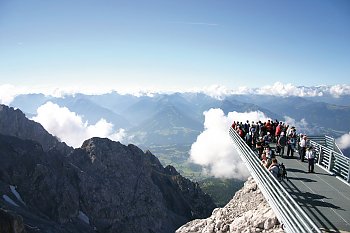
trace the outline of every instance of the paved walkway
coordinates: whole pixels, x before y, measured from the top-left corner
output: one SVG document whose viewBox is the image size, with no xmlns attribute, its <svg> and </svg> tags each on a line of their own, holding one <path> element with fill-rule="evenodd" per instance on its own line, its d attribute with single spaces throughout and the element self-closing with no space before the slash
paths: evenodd
<svg viewBox="0 0 350 233">
<path fill-rule="evenodd" d="M 302 162 L 296 158 L 300 156 L 296 152 L 293 158 L 282 158 L 278 155 L 277 158 L 278 162 L 285 164 L 288 175 L 288 179 L 281 182 L 286 189 L 315 223 L 318 226 L 322 229 L 331 230 L 335 232 L 343 231 L 350 232 L 350 185 L 347 184 L 341 181 L 317 165 L 315 165 L 315 173 L 308 173 L 308 161 Z"/>
</svg>

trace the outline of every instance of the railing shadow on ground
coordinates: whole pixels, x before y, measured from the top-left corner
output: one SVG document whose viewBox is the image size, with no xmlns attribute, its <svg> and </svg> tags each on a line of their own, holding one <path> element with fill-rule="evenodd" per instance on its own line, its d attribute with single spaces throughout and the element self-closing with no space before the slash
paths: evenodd
<svg viewBox="0 0 350 233">
<path fill-rule="evenodd" d="M 307 192 L 291 192 L 290 194 L 296 198 L 298 203 L 304 203 L 309 204 L 309 203 L 316 207 L 318 206 L 321 207 L 325 207 L 340 210 L 344 210 L 344 209 L 340 207 L 329 202 L 323 201 L 330 199 L 326 197 L 325 196 L 313 193 Z"/>
<path fill-rule="evenodd" d="M 299 169 L 293 168 L 286 168 L 287 173 L 288 172 L 299 173 L 305 173 L 303 174 L 309 173 L 307 171 Z"/>
<path fill-rule="evenodd" d="M 304 170 L 293 168 L 286 168 L 287 173 L 288 172 L 297 173 L 309 174 L 309 172 L 308 172 Z M 324 176 L 333 176 L 335 175 L 323 172 L 318 172 L 314 171 L 316 172 L 311 173 L 312 174 Z"/>
<path fill-rule="evenodd" d="M 302 178 L 292 177 L 288 177 L 288 180 L 295 180 L 302 181 L 308 183 L 316 182 L 318 181 L 308 178 Z"/>
<path fill-rule="evenodd" d="M 283 182 L 282 184 L 286 189 L 291 196 L 300 204 L 300 206 L 307 210 L 308 213 L 317 224 L 318 226 L 322 226 L 320 227 L 326 229 L 331 229 L 337 231 L 338 231 L 338 229 L 319 209 L 319 207 L 326 207 L 330 208 L 341 209 L 341 208 L 330 203 L 323 201 L 317 200 L 316 202 L 315 199 L 325 199 L 326 199 L 324 196 L 307 192 L 302 192 L 296 185 L 291 182 Z M 316 198 L 314 199 L 310 197 L 314 197 Z"/>
</svg>

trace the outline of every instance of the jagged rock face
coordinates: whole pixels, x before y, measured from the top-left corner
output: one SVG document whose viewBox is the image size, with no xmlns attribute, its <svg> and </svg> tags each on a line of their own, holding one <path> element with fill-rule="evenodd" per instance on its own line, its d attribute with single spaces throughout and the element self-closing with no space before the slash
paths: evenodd
<svg viewBox="0 0 350 233">
<path fill-rule="evenodd" d="M 158 159 L 149 152 L 145 153 L 137 147 L 133 145 L 126 146 L 106 139 L 95 138 L 85 141 L 82 147 L 66 155 L 57 150 L 44 151 L 39 143 L 28 140 L 23 140 L 16 137 L 0 135 L 0 206 L 14 211 L 22 216 L 27 227 L 27 232 L 97 232 L 174 232 L 176 228 L 190 220 L 201 217 L 207 217 L 215 207 L 211 199 L 201 191 L 199 186 L 180 176 L 173 167 L 163 168 Z M 13 188 L 20 194 L 21 198 L 13 192 Z M 7 201 L 5 196 L 16 202 Z"/>
<path fill-rule="evenodd" d="M 82 210 L 86 213 L 90 213 L 92 217 L 94 225 L 99 229 L 108 230 L 108 232 L 174 232 L 175 226 L 181 222 L 185 222 L 189 219 L 193 219 L 202 215 L 209 216 L 211 210 L 214 206 L 211 200 L 208 196 L 201 192 L 199 188 L 193 188 L 193 183 L 182 177 L 178 173 L 174 175 L 168 172 L 169 168 L 164 169 L 157 158 L 149 152 L 145 153 L 137 147 L 133 145 L 125 146 L 118 142 L 114 142 L 107 139 L 94 138 L 84 142 L 81 150 L 76 150 L 69 156 L 71 163 L 76 164 L 78 171 L 80 193 L 82 194 L 80 200 Z M 189 182 L 186 191 L 191 189 L 192 195 L 186 195 L 175 180 L 177 179 Z M 201 210 L 189 204 L 194 200 L 203 204 L 203 209 Z M 100 202 L 96 206 L 96 199 Z M 194 193 L 199 193 L 196 197 Z"/>
<path fill-rule="evenodd" d="M 3 105 L 0 104 L 0 134 L 14 136 L 22 139 L 26 139 L 33 140 L 39 142 L 45 151 L 47 151 L 51 149 L 55 149 L 64 152 L 62 153 L 67 153 L 73 149 L 68 147 L 65 143 L 57 141 L 59 140 L 50 134 L 38 123 L 27 119 L 23 113 L 23 112 L 18 109 L 15 110 L 14 108 Z"/>
<path fill-rule="evenodd" d="M 210 217 L 206 219 L 198 219 L 190 222 L 184 225 L 177 230 L 176 233 L 198 233 L 209 232 L 207 233 L 219 232 L 238 233 L 245 232 L 249 233 L 260 232 L 277 232 L 275 233 L 284 232 L 279 223 L 277 218 L 265 199 L 254 180 L 250 177 L 241 190 L 237 192 L 231 201 L 224 207 L 215 209 Z"/>
<path fill-rule="evenodd" d="M 171 176 L 171 182 L 175 183 L 181 193 L 180 195 L 184 197 L 184 200 L 190 208 L 190 213 L 189 218 L 193 219 L 194 218 L 205 218 L 210 215 L 207 211 L 215 208 L 210 197 L 208 195 L 204 195 L 200 188 L 198 183 L 194 183 L 191 181 L 183 177 L 177 172 L 175 168 L 169 165 L 165 169 L 167 174 Z M 174 193 L 174 190 L 169 190 L 169 192 L 163 192 L 163 195 Z M 177 208 L 182 205 L 176 205 L 173 207 Z"/>
<path fill-rule="evenodd" d="M 27 224 L 37 226 L 41 229 L 49 230 L 52 232 L 67 232 L 59 224 L 68 222 L 77 215 L 77 211 L 78 205 L 71 200 L 77 199 L 78 195 L 77 190 L 74 185 L 75 170 L 63 160 L 64 156 L 57 151 L 44 152 L 40 144 L 33 141 L 20 139 L 15 137 L 0 135 L 0 196 L 3 196 L 0 200 L 0 206 L 11 209 L 22 216 Z M 22 199 L 18 199 L 10 189 L 9 186 L 16 187 L 16 192 L 20 193 Z M 10 204 L 4 200 L 4 194 L 14 200 L 16 205 Z"/>
<path fill-rule="evenodd" d="M 26 233 L 22 217 L 12 212 L 4 210 L 0 208 L 0 232 L 7 233 Z"/>
</svg>

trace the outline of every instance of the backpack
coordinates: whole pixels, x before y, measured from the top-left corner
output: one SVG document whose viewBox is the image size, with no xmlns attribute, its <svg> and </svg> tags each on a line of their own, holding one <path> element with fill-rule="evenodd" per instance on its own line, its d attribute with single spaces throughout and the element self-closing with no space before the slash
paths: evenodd
<svg viewBox="0 0 350 233">
<path fill-rule="evenodd" d="M 281 177 L 282 177 L 285 172 L 285 166 L 282 164 L 284 163 L 278 165 L 279 170 L 278 168 L 278 175 L 276 176 Z"/>
<path fill-rule="evenodd" d="M 281 150 L 281 147 L 278 145 L 277 145 L 275 150 L 277 154 L 278 153 L 279 154 Z"/>
<path fill-rule="evenodd" d="M 268 157 L 270 159 L 275 158 L 275 151 L 271 149 L 269 152 Z"/>
<path fill-rule="evenodd" d="M 295 140 L 292 136 L 289 141 L 291 145 L 294 145 L 295 144 Z"/>
</svg>

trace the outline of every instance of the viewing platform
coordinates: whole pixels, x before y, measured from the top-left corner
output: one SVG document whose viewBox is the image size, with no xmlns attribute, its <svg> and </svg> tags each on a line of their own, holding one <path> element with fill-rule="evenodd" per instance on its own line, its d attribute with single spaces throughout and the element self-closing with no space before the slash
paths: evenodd
<svg viewBox="0 0 350 233">
<path fill-rule="evenodd" d="M 257 153 L 251 149 L 232 127 L 230 130 L 230 135 L 234 141 L 234 146 L 247 166 L 251 174 L 259 185 L 259 187 L 280 221 L 283 225 L 286 232 L 350 232 L 350 185 L 349 181 L 350 173 L 350 163 L 348 159 L 337 150 L 334 144 L 327 143 L 325 139 L 323 144 L 318 136 L 317 140 L 309 140 L 315 149 L 316 156 L 314 173 L 308 173 L 308 163 L 306 159 L 303 163 L 299 159 L 299 154 L 295 150 L 294 157 L 290 158 L 276 156 L 279 164 L 283 163 L 286 168 L 288 180 L 286 179 L 279 181 L 264 167 L 260 163 Z M 269 144 L 274 149 L 275 145 Z"/>
</svg>

